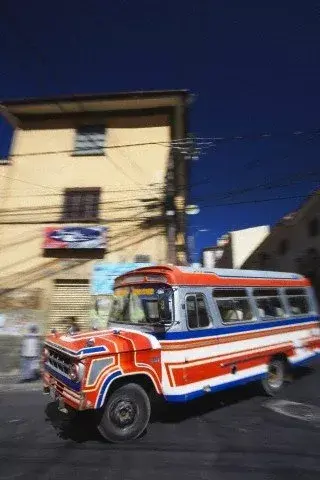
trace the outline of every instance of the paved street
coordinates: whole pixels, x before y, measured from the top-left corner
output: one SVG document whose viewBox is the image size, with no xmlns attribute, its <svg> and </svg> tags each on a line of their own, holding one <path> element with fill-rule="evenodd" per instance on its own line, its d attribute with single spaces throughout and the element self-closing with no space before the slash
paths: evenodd
<svg viewBox="0 0 320 480">
<path fill-rule="evenodd" d="M 9 479 L 101 479 L 116 480 L 149 478 L 162 480 L 178 478 L 200 480 L 212 479 L 301 480 L 320 478 L 320 419 L 297 419 L 282 415 L 266 408 L 264 404 L 268 399 L 258 394 L 252 386 L 209 397 L 184 407 L 178 406 L 167 408 L 156 415 L 145 436 L 134 443 L 123 445 L 110 445 L 103 441 L 90 426 L 91 416 L 86 414 L 81 425 L 63 420 L 54 407 L 39 391 L 23 391 L 23 386 L 15 390 L 0 389 L 0 480 Z M 320 366 L 319 362 L 311 369 L 302 369 L 296 382 L 289 386 L 282 397 L 320 407 Z"/>
</svg>

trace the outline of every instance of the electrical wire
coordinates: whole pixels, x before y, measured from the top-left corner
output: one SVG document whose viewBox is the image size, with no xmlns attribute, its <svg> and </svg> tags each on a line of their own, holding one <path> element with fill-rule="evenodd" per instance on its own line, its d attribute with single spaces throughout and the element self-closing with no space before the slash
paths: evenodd
<svg viewBox="0 0 320 480">
<path fill-rule="evenodd" d="M 136 147 L 158 145 L 180 150 L 185 148 L 186 144 L 191 150 L 198 143 L 200 147 L 205 146 L 209 147 L 214 146 L 219 142 L 231 142 L 237 140 L 251 141 L 253 140 L 277 137 L 275 138 L 290 136 L 296 137 L 310 135 L 320 136 L 320 128 L 311 129 L 303 131 L 285 132 L 264 133 L 248 135 L 236 135 L 228 137 L 209 137 L 206 139 L 202 139 L 202 137 L 195 137 L 191 140 L 189 137 L 167 141 L 158 141 L 138 142 L 125 144 L 111 145 L 107 145 L 103 148 L 106 150 L 111 149 L 132 148 Z M 66 153 L 75 153 L 74 149 L 64 149 L 62 150 L 57 150 L 19 153 L 10 155 L 11 158 L 20 157 L 47 155 L 52 155 Z M 88 152 L 92 151 L 91 147 L 82 147 L 82 151 L 88 150 Z"/>
<path fill-rule="evenodd" d="M 293 199 L 304 199 L 306 198 L 305 194 L 304 196 L 301 195 L 299 196 L 276 197 L 274 197 L 262 199 L 238 201 L 238 202 L 223 203 L 217 204 L 202 205 L 201 208 L 213 208 L 220 207 L 237 205 L 250 204 L 257 204 L 267 202 L 275 201 L 279 201 Z"/>
<path fill-rule="evenodd" d="M 250 204 L 257 204 L 266 202 L 287 200 L 292 199 L 302 199 L 306 196 L 298 195 L 300 196 L 292 196 L 280 197 L 278 196 L 261 199 L 247 200 L 235 202 L 208 204 L 209 205 L 202 205 L 201 208 L 214 208 L 237 205 Z M 118 223 L 141 222 L 150 220 L 155 219 L 153 215 L 137 218 L 137 213 L 132 217 L 123 218 L 107 219 L 99 219 L 85 222 L 83 220 L 79 223 L 97 223 L 97 222 L 101 224 L 105 223 L 109 224 Z M 11 221 L 1 221 L 0 219 L 0 224 L 44 224 L 61 223 L 61 220 L 56 222 L 52 220 L 41 221 L 37 220 L 25 221 L 19 221 L 15 220 Z M 163 215 L 159 215 L 158 218 L 164 220 L 165 216 Z"/>
<path fill-rule="evenodd" d="M 64 195 L 61 191 L 62 190 L 58 191 L 58 187 L 52 187 L 47 185 L 39 184 L 20 179 L 20 178 L 8 176 L 9 175 L 0 174 L 0 177 L 6 178 L 15 181 L 46 189 L 52 190 L 57 192 L 56 194 L 57 196 Z M 108 193 L 120 193 L 133 192 L 148 191 L 156 189 L 163 189 L 163 186 L 157 188 L 157 184 L 152 185 L 154 186 L 147 187 L 143 187 L 132 189 L 126 189 L 122 188 L 110 190 L 108 188 Z M 55 194 L 48 194 L 45 196 L 52 196 Z M 108 185 L 102 185 L 107 189 Z M 25 195 L 25 197 L 29 197 L 29 195 Z M 38 195 L 43 197 L 43 194 Z M 0 196 L 3 197 L 7 198 L 7 196 Z M 160 184 L 158 185 L 164 185 L 162 184 L 158 183 Z"/>
<path fill-rule="evenodd" d="M 313 180 L 308 180 L 311 182 L 320 182 L 320 171 L 318 172 L 315 171 L 303 174 L 303 172 L 298 173 L 291 177 L 286 176 L 284 179 L 291 180 L 284 183 L 279 183 L 269 182 L 258 184 L 254 186 L 249 186 L 244 188 L 238 189 L 234 189 L 229 191 L 224 194 L 218 194 L 205 196 L 195 197 L 196 202 L 201 202 L 210 198 L 222 200 L 227 199 L 236 195 L 241 195 L 247 193 L 253 192 L 257 190 L 271 190 L 279 188 L 283 188 L 306 182 L 310 177 L 317 177 Z"/>
<path fill-rule="evenodd" d="M 131 148 L 143 146 L 149 146 L 156 145 L 165 147 L 170 148 L 172 142 L 155 141 L 153 142 L 144 142 L 128 144 L 110 145 L 105 146 L 103 150 L 108 150 L 126 148 Z M 58 150 L 31 152 L 13 154 L 9 155 L 9 158 L 35 156 L 54 155 L 58 154 L 69 153 L 73 154 L 73 156 L 77 156 L 74 149 L 64 149 L 62 150 Z M 90 147 L 82 147 L 81 150 L 90 152 L 93 149 Z M 173 148 L 179 148 L 174 146 Z M 102 154 L 97 156 L 103 156 Z"/>
<path fill-rule="evenodd" d="M 235 189 L 223 194 L 209 195 L 211 196 L 194 197 L 194 200 L 200 203 L 206 200 L 211 199 L 223 200 L 236 195 L 247 193 L 263 189 L 270 190 L 292 186 L 298 183 L 303 183 L 311 177 L 316 176 L 318 179 L 310 181 L 317 181 L 320 177 L 320 172 L 298 172 L 290 177 L 286 176 L 283 180 L 288 180 L 287 182 L 281 183 L 267 182 L 252 186 L 247 187 L 243 189 Z M 150 204 L 148 201 L 144 210 L 149 210 L 158 208 L 164 205 L 165 197 L 158 197 L 146 199 L 142 199 L 141 197 L 130 197 L 126 199 L 114 199 L 110 201 L 99 201 L 98 206 L 108 206 L 109 212 L 123 211 L 142 208 L 141 202 L 145 200 L 150 200 Z M 63 207 L 58 205 L 39 205 L 41 206 L 20 207 L 0 211 L 0 215 L 17 215 L 22 214 L 26 215 L 31 214 L 52 214 L 61 212 Z M 118 207 L 118 205 L 124 203 L 133 203 L 133 205 L 125 205 Z"/>
<path fill-rule="evenodd" d="M 143 186 L 139 183 L 130 175 L 119 165 L 110 157 L 108 159 L 116 169 L 132 182 L 139 187 Z"/>
</svg>

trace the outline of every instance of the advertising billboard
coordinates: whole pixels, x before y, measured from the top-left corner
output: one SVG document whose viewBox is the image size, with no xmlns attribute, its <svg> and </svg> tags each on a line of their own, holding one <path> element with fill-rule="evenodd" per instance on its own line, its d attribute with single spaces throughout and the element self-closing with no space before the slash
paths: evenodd
<svg viewBox="0 0 320 480">
<path fill-rule="evenodd" d="M 105 249 L 107 240 L 107 228 L 102 226 L 86 227 L 68 226 L 66 227 L 46 227 L 45 230 L 44 249 Z"/>
</svg>

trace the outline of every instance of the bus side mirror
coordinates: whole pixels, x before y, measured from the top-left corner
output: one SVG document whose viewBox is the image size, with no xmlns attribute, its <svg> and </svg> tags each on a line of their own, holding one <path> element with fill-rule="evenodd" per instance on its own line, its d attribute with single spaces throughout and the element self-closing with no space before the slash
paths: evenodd
<svg viewBox="0 0 320 480">
<path fill-rule="evenodd" d="M 159 317 L 160 321 L 165 323 L 171 320 L 172 316 L 171 315 L 169 300 L 169 295 L 165 292 L 160 292 L 162 293 L 158 293 L 158 303 Z"/>
</svg>

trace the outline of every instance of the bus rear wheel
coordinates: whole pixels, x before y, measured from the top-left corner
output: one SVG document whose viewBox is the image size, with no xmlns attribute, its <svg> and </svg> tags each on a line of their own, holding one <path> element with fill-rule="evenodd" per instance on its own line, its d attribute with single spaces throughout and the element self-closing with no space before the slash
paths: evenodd
<svg viewBox="0 0 320 480">
<path fill-rule="evenodd" d="M 280 358 L 275 358 L 270 361 L 268 366 L 268 370 L 267 375 L 263 378 L 261 383 L 263 391 L 269 396 L 274 396 L 283 390 L 286 382 L 288 368 L 287 363 L 284 359 Z"/>
<path fill-rule="evenodd" d="M 117 389 L 111 394 L 106 403 L 102 417 L 98 425 L 98 429 L 101 435 L 107 440 L 113 443 L 123 442 L 136 439 L 141 435 L 147 426 L 150 418 L 151 411 L 150 400 L 145 390 L 139 384 L 131 383 Z"/>
</svg>

